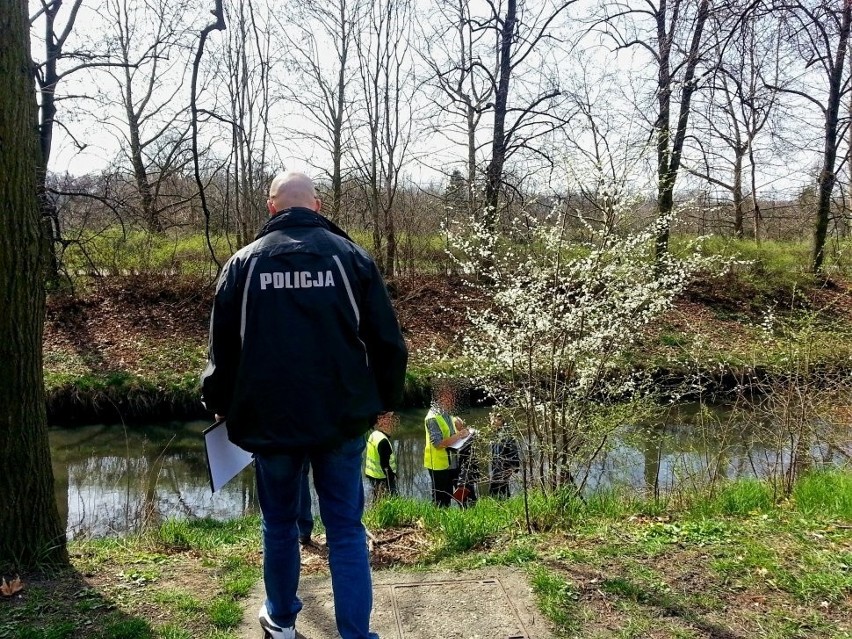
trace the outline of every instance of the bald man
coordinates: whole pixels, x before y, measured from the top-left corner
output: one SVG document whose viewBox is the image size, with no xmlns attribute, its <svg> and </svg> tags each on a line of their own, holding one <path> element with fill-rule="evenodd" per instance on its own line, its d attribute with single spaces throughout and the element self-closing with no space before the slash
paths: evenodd
<svg viewBox="0 0 852 639">
<path fill-rule="evenodd" d="M 373 599 L 365 530 L 361 522 L 364 504 L 360 465 L 365 445 L 364 434 L 379 415 L 393 409 L 401 402 L 407 351 L 385 287 L 374 261 L 341 230 L 319 213 L 322 204 L 308 175 L 290 171 L 276 176 L 270 187 L 267 205 L 271 216 L 254 242 L 237 252 L 222 269 L 211 314 L 208 364 L 201 378 L 205 406 L 227 422 L 229 437 L 235 444 L 254 454 L 258 494 L 263 520 L 265 602 L 258 617 L 267 639 L 294 639 L 296 618 L 303 605 L 297 595 L 300 567 L 298 519 L 302 468 L 309 461 L 326 531 L 338 632 L 343 639 L 379 639 L 368 629 Z"/>
</svg>

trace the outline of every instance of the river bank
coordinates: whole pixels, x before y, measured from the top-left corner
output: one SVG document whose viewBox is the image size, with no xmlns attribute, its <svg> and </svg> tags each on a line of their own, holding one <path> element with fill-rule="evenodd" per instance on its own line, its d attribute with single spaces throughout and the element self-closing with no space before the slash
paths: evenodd
<svg viewBox="0 0 852 639">
<path fill-rule="evenodd" d="M 44 358 L 46 394 L 50 423 L 60 425 L 87 423 L 171 419 L 201 419 L 209 416 L 199 402 L 198 377 L 205 364 L 208 321 L 212 292 L 210 286 L 193 279 L 137 276 L 92 282 L 86 291 L 73 296 L 56 294 L 48 297 Z M 792 282 L 787 278 L 756 280 L 753 273 L 745 271 L 694 281 L 672 309 L 641 334 L 621 364 L 645 372 L 662 391 L 722 393 L 752 385 L 757 388 L 790 374 L 792 358 L 806 351 L 811 371 L 818 375 L 847 374 L 852 368 L 852 286 L 848 280 L 835 278 L 818 282 L 804 276 Z M 397 279 L 389 287 L 412 355 L 404 398 L 407 407 L 422 406 L 429 400 L 431 378 L 437 374 L 464 375 L 465 365 L 458 357 L 458 343 L 469 328 L 466 311 L 482 302 L 458 295 L 464 286 L 457 276 L 420 276 Z M 773 317 L 774 329 L 766 331 L 767 316 Z"/>
<path fill-rule="evenodd" d="M 717 485 L 712 492 L 683 492 L 656 500 L 628 493 L 600 492 L 583 502 L 564 496 L 531 495 L 528 521 L 520 496 L 504 502 L 481 500 L 474 509 L 439 510 L 421 501 L 387 500 L 369 510 L 364 521 L 374 537 L 371 554 L 374 570 L 449 574 L 461 578 L 480 568 L 509 567 L 524 576 L 521 585 L 532 590 L 539 610 L 548 618 L 556 636 L 590 637 L 635 636 L 674 637 L 804 637 L 849 638 L 852 630 L 852 476 L 848 470 L 804 476 L 787 499 L 774 494 L 770 484 L 750 480 Z M 220 523 L 209 520 L 169 521 L 142 535 L 71 542 L 72 570 L 21 576 L 22 591 L 11 597 L 0 597 L 0 637 L 110 639 L 237 639 L 241 624 L 255 614 L 247 599 L 258 585 L 261 561 L 258 518 L 248 517 Z M 327 573 L 323 549 L 303 554 L 303 574 L 321 576 Z"/>
</svg>

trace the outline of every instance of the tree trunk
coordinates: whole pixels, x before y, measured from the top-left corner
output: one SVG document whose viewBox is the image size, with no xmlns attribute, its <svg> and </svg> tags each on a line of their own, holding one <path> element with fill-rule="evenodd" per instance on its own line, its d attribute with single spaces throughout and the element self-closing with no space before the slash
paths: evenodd
<svg viewBox="0 0 852 639">
<path fill-rule="evenodd" d="M 468 105 L 467 110 L 467 182 L 466 187 L 468 220 L 479 221 L 479 214 L 476 205 L 476 122 L 475 118 L 477 114 L 473 105 Z"/>
<path fill-rule="evenodd" d="M 658 217 L 663 218 L 668 217 L 673 207 L 673 196 L 674 180 L 669 174 L 670 152 L 669 148 L 670 134 L 671 90 L 670 63 L 671 42 L 666 28 L 667 6 L 665 1 L 661 1 L 656 17 L 656 21 L 659 61 L 657 94 L 658 98 L 658 113 L 655 127 L 657 136 L 658 192 Z M 655 253 L 657 260 L 668 251 L 669 232 L 668 223 L 660 229 L 655 241 Z"/>
<path fill-rule="evenodd" d="M 838 125 L 844 65 L 852 20 L 852 0 L 844 0 L 844 5 L 837 51 L 830 77 L 829 96 L 826 112 L 825 141 L 823 163 L 818 182 L 818 203 L 812 262 L 813 273 L 822 273 L 824 264 L 824 252 L 830 216 L 831 196 L 836 181 L 835 164 L 836 165 Z"/>
<path fill-rule="evenodd" d="M 54 483 L 47 435 L 42 363 L 42 338 L 44 306 L 42 234 L 37 184 L 39 157 L 36 104 L 31 70 L 28 11 L 27 0 L 0 0 L 0 29 L 5 43 L 0 50 L 0 173 L 0 295 L 4 309 L 0 316 L 0 418 L 0 542 L 0 566 L 23 570 L 45 562 L 67 562 L 65 539 L 54 494 Z"/>
<path fill-rule="evenodd" d="M 330 208 L 330 218 L 337 223 L 343 223 L 340 218 L 341 212 L 343 188 L 343 177 L 344 113 L 346 109 L 345 95 L 347 82 L 346 69 L 349 47 L 349 32 L 347 28 L 346 3 L 341 1 L 338 6 L 339 12 L 341 48 L 340 63 L 337 80 L 337 92 L 334 111 L 331 115 L 332 123 L 332 171 L 331 182 L 332 200 Z"/>
<path fill-rule="evenodd" d="M 674 33 L 674 24 L 667 33 L 666 14 L 666 2 L 662 1 L 656 16 L 659 47 L 659 62 L 660 66 L 658 79 L 659 113 L 657 122 L 659 218 L 664 221 L 657 236 L 655 246 L 655 258 L 659 262 L 668 249 L 670 216 L 673 210 L 673 193 L 681 161 L 683 146 L 686 136 L 692 96 L 696 88 L 695 72 L 699 61 L 699 49 L 705 24 L 710 12 L 710 0 L 700 0 L 690 47 L 681 83 L 681 98 L 674 138 L 669 148 L 672 81 L 670 66 L 670 58 Z M 679 0 L 675 4 L 675 11 L 679 5 Z"/>
<path fill-rule="evenodd" d="M 141 206 L 143 219 L 149 232 L 154 233 L 163 233 L 163 228 L 154 204 L 154 200 L 144 161 L 140 132 L 140 117 L 134 108 L 132 88 L 132 79 L 130 73 L 129 61 L 125 55 L 125 71 L 126 85 L 124 98 L 130 139 L 130 155 L 133 171 Z"/>
<path fill-rule="evenodd" d="M 45 39 L 46 59 L 43 67 L 41 84 L 39 92 L 40 100 L 39 142 L 40 154 L 37 177 L 38 194 L 45 234 L 44 245 L 46 263 L 44 271 L 45 280 L 52 286 L 56 286 L 59 278 L 59 261 L 58 254 L 61 244 L 61 232 L 58 213 L 46 189 L 47 171 L 52 145 L 52 134 L 56 112 L 56 88 L 59 81 L 57 70 L 57 61 L 61 53 L 61 48 L 55 34 L 55 19 L 63 2 L 59 1 L 48 5 L 45 11 Z M 76 15 L 76 4 L 72 11 L 72 17 Z"/>
<path fill-rule="evenodd" d="M 515 27 L 517 16 L 516 0 L 508 0 L 506 12 L 500 32 L 500 49 L 499 76 L 494 105 L 494 125 L 492 141 L 492 156 L 486 170 L 484 223 L 489 230 L 496 231 L 498 216 L 497 210 L 502 182 L 503 169 L 506 155 L 505 122 L 507 111 L 511 65 L 511 49 L 515 34 Z"/>
<path fill-rule="evenodd" d="M 743 151 L 741 147 L 736 149 L 734 169 L 734 178 L 732 194 L 734 210 L 734 233 L 737 238 L 742 238 L 744 234 L 744 201 L 742 183 L 743 161 Z"/>
<path fill-rule="evenodd" d="M 749 144 L 749 161 L 751 169 L 751 195 L 753 203 L 752 219 L 753 225 L 753 239 L 759 244 L 761 237 L 761 223 L 762 215 L 757 194 L 757 172 L 753 148 L 753 145 Z"/>
</svg>

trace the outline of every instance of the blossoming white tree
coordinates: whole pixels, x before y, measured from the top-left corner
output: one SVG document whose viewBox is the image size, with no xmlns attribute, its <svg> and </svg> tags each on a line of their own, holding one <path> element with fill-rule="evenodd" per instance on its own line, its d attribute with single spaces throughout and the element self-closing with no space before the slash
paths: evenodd
<svg viewBox="0 0 852 639">
<path fill-rule="evenodd" d="M 655 265 L 654 239 L 670 219 L 661 219 L 641 231 L 623 232 L 614 226 L 596 227 L 584 221 L 580 212 L 561 207 L 540 219 L 530 216 L 515 219 L 506 235 L 498 237 L 476 222 L 460 231 L 454 239 L 461 268 L 481 276 L 471 283 L 490 303 L 486 310 L 471 310 L 468 315 L 474 329 L 464 338 L 464 353 L 471 363 L 471 376 L 514 418 L 524 449 L 524 486 L 535 485 L 547 492 L 566 487 L 579 493 L 584 488 L 593 462 L 605 451 L 615 429 L 638 420 L 652 406 L 646 377 L 629 364 L 627 352 L 644 327 L 670 307 L 696 271 L 718 267 L 718 261 L 700 255 L 698 242 L 678 254 L 664 254 Z M 600 190 L 616 211 L 615 219 L 627 220 L 642 202 L 625 195 L 626 189 L 613 187 Z M 587 241 L 573 240 L 570 226 L 580 219 Z"/>
</svg>

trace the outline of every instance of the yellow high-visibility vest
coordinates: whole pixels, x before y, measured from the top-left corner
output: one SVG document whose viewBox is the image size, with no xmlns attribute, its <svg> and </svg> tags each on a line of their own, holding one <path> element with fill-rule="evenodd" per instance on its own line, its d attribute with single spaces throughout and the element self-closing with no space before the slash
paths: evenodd
<svg viewBox="0 0 852 639">
<path fill-rule="evenodd" d="M 378 430 L 374 430 L 369 437 L 367 441 L 365 474 L 369 477 L 380 479 L 385 479 L 386 475 L 380 463 L 380 457 L 378 447 L 382 440 L 389 440 L 386 434 Z M 389 464 L 392 471 L 397 474 L 397 462 L 395 453 L 391 445 L 391 454 Z"/>
<path fill-rule="evenodd" d="M 450 467 L 448 450 L 435 448 L 431 441 L 428 425 L 428 420 L 434 418 L 438 424 L 442 434 L 442 439 L 448 438 L 451 434 L 451 427 L 442 414 L 431 409 L 426 417 L 424 422 L 426 433 L 426 441 L 424 451 L 424 467 L 433 470 L 444 470 Z"/>
</svg>

